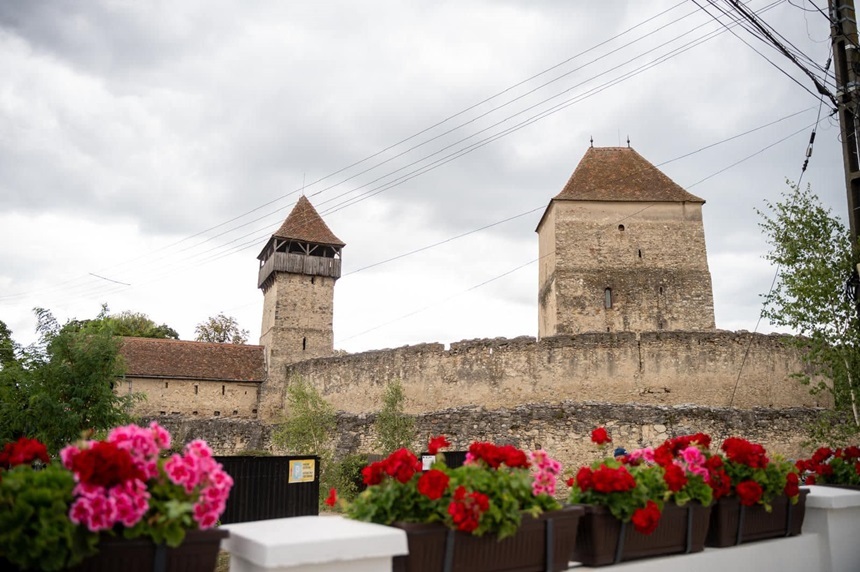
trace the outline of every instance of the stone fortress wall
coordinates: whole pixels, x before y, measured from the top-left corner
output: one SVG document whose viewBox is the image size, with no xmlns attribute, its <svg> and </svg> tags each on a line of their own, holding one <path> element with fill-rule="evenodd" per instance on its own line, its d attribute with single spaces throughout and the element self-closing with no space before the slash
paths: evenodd
<svg viewBox="0 0 860 572">
<path fill-rule="evenodd" d="M 617 404 L 668 405 L 694 404 L 707 407 L 770 408 L 829 406 L 826 396 L 814 396 L 791 375 L 803 369 L 798 352 L 785 336 L 720 331 L 698 332 L 593 333 L 545 338 L 538 341 L 530 337 L 465 341 L 451 344 L 447 351 L 442 344 L 426 344 L 305 361 L 286 366 L 287 379 L 297 376 L 311 382 L 336 409 L 357 415 L 377 412 L 387 383 L 398 379 L 403 384 L 407 412 L 419 415 L 453 407 L 475 406 L 490 410 L 514 407 L 531 403 L 598 402 Z"/>
<path fill-rule="evenodd" d="M 555 404 L 538 403 L 491 410 L 480 407 L 455 407 L 415 415 L 417 437 L 413 449 L 421 451 L 430 435 L 445 434 L 452 443 L 451 450 L 464 450 L 472 440 L 489 440 L 530 449 L 544 448 L 570 471 L 610 452 L 599 450 L 589 439 L 590 430 L 598 426 L 605 426 L 613 437 L 613 445 L 629 449 L 659 444 L 665 438 L 701 431 L 711 434 L 715 449 L 723 438 L 733 435 L 740 435 L 763 444 L 771 454 L 780 454 L 789 459 L 808 454 L 802 444 L 804 435 L 800 428 L 816 419 L 822 410 L 814 408 L 754 409 L 744 410 L 722 407 L 631 405 L 563 401 Z M 218 455 L 235 455 L 263 451 L 275 454 L 283 454 L 271 443 L 272 426 L 257 420 L 192 418 L 181 416 L 159 416 L 157 420 L 170 430 L 177 444 L 204 437 Z M 338 416 L 338 454 L 377 453 L 373 430 L 375 415 L 340 412 Z"/>
</svg>

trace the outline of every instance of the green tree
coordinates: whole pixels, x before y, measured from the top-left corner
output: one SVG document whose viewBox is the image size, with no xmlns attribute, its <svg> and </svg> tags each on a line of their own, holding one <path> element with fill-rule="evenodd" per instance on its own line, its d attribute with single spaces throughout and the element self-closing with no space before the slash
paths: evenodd
<svg viewBox="0 0 860 572">
<path fill-rule="evenodd" d="M 832 394 L 837 410 L 850 411 L 854 421 L 854 432 L 859 427 L 858 400 L 860 393 L 860 327 L 855 301 L 846 294 L 846 281 L 854 274 L 858 260 L 857 250 L 847 229 L 808 187 L 804 190 L 789 182 L 790 190 L 785 192 L 781 201 L 767 204 L 770 213 L 758 211 L 763 220 L 760 224 L 772 249 L 765 258 L 778 266 L 778 276 L 770 293 L 764 296 L 763 316 L 775 325 L 787 327 L 801 336 L 794 340 L 803 350 L 803 358 L 808 370 L 797 375 L 805 384 L 817 380 L 812 386 L 813 392 L 828 392 Z"/>
<path fill-rule="evenodd" d="M 240 328 L 237 321 L 234 317 L 219 313 L 217 316 L 208 318 L 205 322 L 198 324 L 195 329 L 196 341 L 220 343 L 246 344 L 248 340 L 248 336 L 249 332 Z"/>
<path fill-rule="evenodd" d="M 172 328 L 165 324 L 158 325 L 145 314 L 136 312 L 126 311 L 120 312 L 122 313 L 110 315 L 104 318 L 105 323 L 110 327 L 115 335 L 127 337 L 137 337 L 167 339 L 179 339 L 179 334 Z"/>
<path fill-rule="evenodd" d="M 398 379 L 387 384 L 383 397 L 383 405 L 376 417 L 374 427 L 381 452 L 386 455 L 398 449 L 411 446 L 414 436 L 414 419 L 404 413 L 405 399 L 402 384 Z"/>
<path fill-rule="evenodd" d="M 79 438 L 82 432 L 107 429 L 116 425 L 130 422 L 129 408 L 139 397 L 132 395 L 117 395 L 112 387 L 123 371 L 119 351 L 119 340 L 102 321 L 103 316 L 91 321 L 70 321 L 61 327 L 49 311 L 38 308 L 34 311 L 37 317 L 39 341 L 20 351 L 20 356 L 0 370 L 0 441 L 12 439 L 20 435 L 38 438 L 53 452 L 69 442 Z"/>
<path fill-rule="evenodd" d="M 320 459 L 320 501 L 326 497 L 330 488 L 342 489 L 345 485 L 342 478 L 342 473 L 335 461 L 335 439 L 337 428 L 337 416 L 333 406 L 324 399 L 313 385 L 301 378 L 296 377 L 290 380 L 286 392 L 286 406 L 283 421 L 273 432 L 272 438 L 275 444 L 285 448 L 289 453 L 299 455 L 317 455 Z"/>
<path fill-rule="evenodd" d="M 2 320 L 0 320 L 0 369 L 10 366 L 16 362 L 16 357 L 18 349 L 16 344 L 12 338 L 12 332 Z"/>
</svg>

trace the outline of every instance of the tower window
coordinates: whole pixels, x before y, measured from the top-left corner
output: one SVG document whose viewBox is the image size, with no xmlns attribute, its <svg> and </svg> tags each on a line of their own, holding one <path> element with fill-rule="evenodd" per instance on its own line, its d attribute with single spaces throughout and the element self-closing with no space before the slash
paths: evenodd
<svg viewBox="0 0 860 572">
<path fill-rule="evenodd" d="M 225 395 L 225 385 L 222 385 L 222 395 Z"/>
<path fill-rule="evenodd" d="M 611 309 L 613 303 L 612 292 L 611 288 L 606 288 L 604 292 L 604 304 L 606 309 Z"/>
<path fill-rule="evenodd" d="M 306 337 L 303 337 L 302 344 L 302 350 L 305 351 L 306 349 L 306 341 L 307 343 Z"/>
<path fill-rule="evenodd" d="M 619 224 L 618 226 L 618 230 L 620 231 L 624 231 L 625 230 L 625 226 L 623 224 Z"/>
<path fill-rule="evenodd" d="M 199 387 L 198 385 L 194 385 L 194 394 L 197 395 L 198 393 Z"/>
<path fill-rule="evenodd" d="M 662 295 L 663 295 L 664 291 L 662 286 L 660 286 L 659 289 L 659 294 Z"/>
<path fill-rule="evenodd" d="M 165 382 L 165 386 L 163 387 L 168 388 L 169 386 L 169 382 Z"/>
<path fill-rule="evenodd" d="M 642 259 L 642 251 L 640 248 L 638 251 L 638 258 Z"/>
<path fill-rule="evenodd" d="M 311 283 L 312 285 L 315 284 L 315 276 L 311 276 Z"/>
</svg>

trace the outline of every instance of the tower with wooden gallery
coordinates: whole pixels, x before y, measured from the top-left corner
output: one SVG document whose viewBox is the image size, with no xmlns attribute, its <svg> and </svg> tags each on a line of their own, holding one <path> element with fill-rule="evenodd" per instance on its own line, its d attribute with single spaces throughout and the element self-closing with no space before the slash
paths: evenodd
<svg viewBox="0 0 860 572">
<path fill-rule="evenodd" d="M 269 419 L 278 414 L 284 405 L 285 367 L 289 364 L 314 358 L 331 356 L 333 352 L 333 318 L 334 286 L 341 273 L 341 253 L 345 244 L 335 236 L 306 197 L 302 195 L 279 229 L 272 235 L 258 256 L 259 261 L 258 284 L 264 295 L 260 343 L 265 349 L 268 377 L 261 390 L 259 409 L 261 418 Z"/>
</svg>

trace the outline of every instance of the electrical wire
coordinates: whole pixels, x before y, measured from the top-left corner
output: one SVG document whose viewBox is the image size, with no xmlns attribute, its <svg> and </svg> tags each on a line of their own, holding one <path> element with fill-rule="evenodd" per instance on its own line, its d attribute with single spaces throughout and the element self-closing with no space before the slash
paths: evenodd
<svg viewBox="0 0 860 572">
<path fill-rule="evenodd" d="M 808 166 L 809 160 L 812 156 L 816 133 L 817 128 L 821 120 L 821 113 L 823 105 L 823 96 L 819 102 L 817 120 L 813 129 L 805 152 L 804 161 L 796 184 L 799 188 Z M 729 402 L 729 407 L 733 406 L 743 369 L 747 360 L 752 344 L 752 335 L 751 335 L 744 354 Z M 777 265 L 771 285 L 765 298 L 767 299 L 772 293 L 781 269 L 779 265 Z M 752 334 L 755 335 L 764 316 L 764 305 L 760 312 L 754 329 Z M 825 68 L 828 68 L 833 58 L 829 56 Z"/>
</svg>

